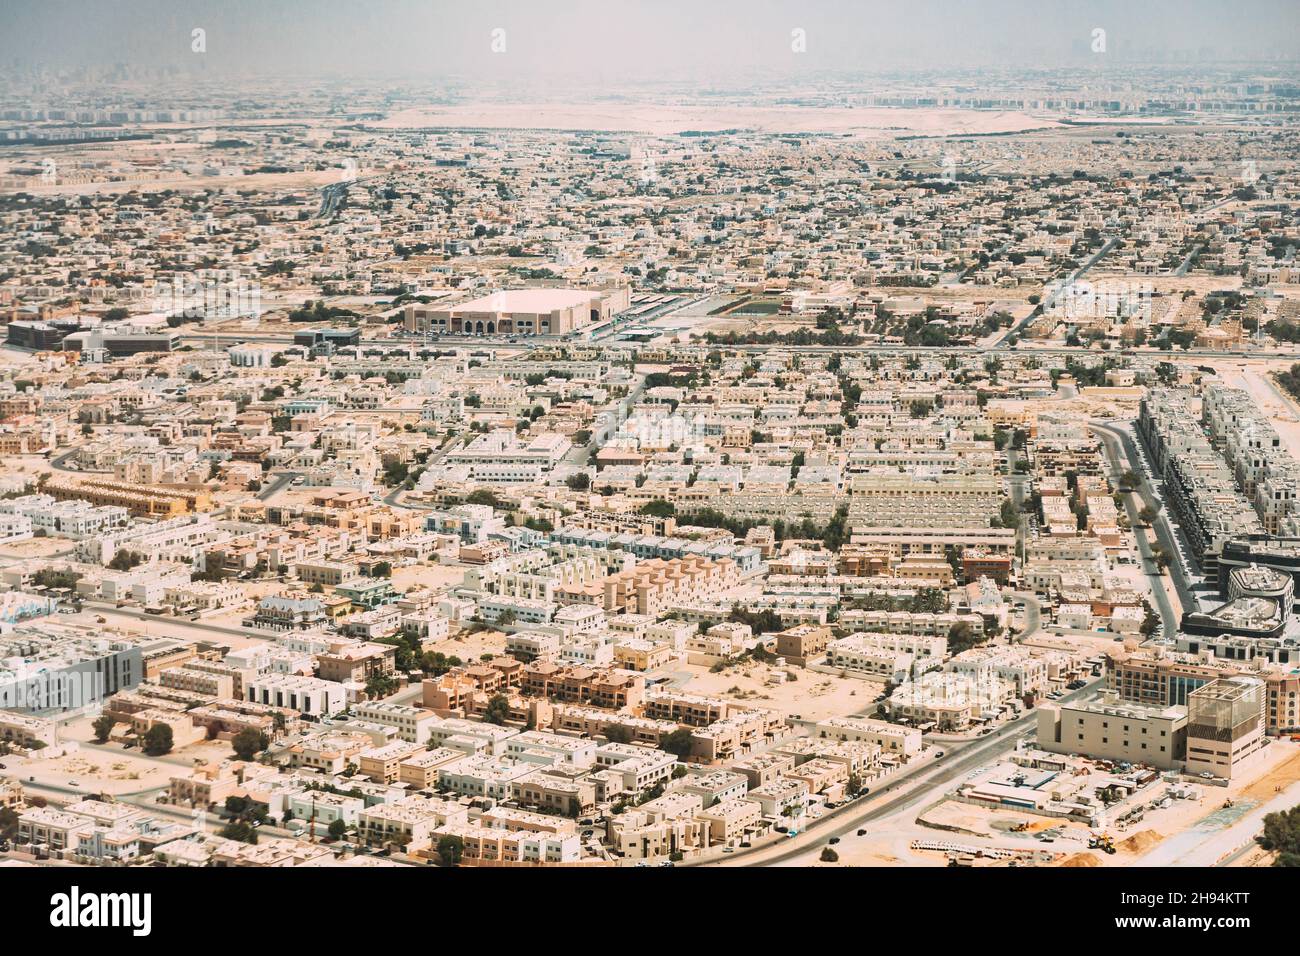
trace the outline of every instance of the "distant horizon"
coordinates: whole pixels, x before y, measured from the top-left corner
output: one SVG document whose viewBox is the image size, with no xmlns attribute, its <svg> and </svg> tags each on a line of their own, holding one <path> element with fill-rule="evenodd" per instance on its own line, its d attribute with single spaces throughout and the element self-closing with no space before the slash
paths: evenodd
<svg viewBox="0 0 1300 956">
<path fill-rule="evenodd" d="M 428 0 L 376 0 L 361 9 L 343 0 L 279 0 L 271 4 L 237 0 L 217 5 L 196 0 L 146 0 L 108 5 L 81 0 L 7 0 L 7 29 L 0 37 L 0 72 L 10 78 L 27 73 L 173 72 L 196 79 L 250 79 L 290 76 L 327 80 L 360 77 L 501 83 L 605 85 L 687 83 L 721 86 L 763 80 L 780 83 L 836 75 L 942 71 L 1128 67 L 1181 68 L 1227 64 L 1267 68 L 1300 63 L 1300 5 L 1292 1 L 1158 0 L 1138 5 L 1108 0 L 1059 5 L 1010 0 L 966 4 L 945 0 L 898 5 L 831 0 L 811 4 L 777 0 L 689 3 L 682 0 L 604 4 L 586 0 L 550 4 L 495 0 L 470 5 Z"/>
</svg>

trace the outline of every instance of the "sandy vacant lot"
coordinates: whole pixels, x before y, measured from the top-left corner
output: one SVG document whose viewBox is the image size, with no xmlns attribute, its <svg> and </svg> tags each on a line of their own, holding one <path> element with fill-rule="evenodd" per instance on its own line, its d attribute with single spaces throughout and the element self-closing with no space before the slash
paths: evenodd
<svg viewBox="0 0 1300 956">
<path fill-rule="evenodd" d="M 53 758 L 24 761 L 15 770 L 23 781 L 33 778 L 33 783 L 61 789 L 73 789 L 85 795 L 107 793 L 118 796 L 167 787 L 172 776 L 184 772 L 187 761 L 155 760 L 123 751 L 118 744 L 104 749 L 85 748 L 81 752 Z M 207 745 L 202 752 L 197 745 L 184 751 L 184 755 L 226 757 L 231 755 L 229 744 L 221 744 L 219 753 Z"/>
<path fill-rule="evenodd" d="M 765 132 L 827 132 L 883 137 L 895 132 L 941 135 L 1006 132 L 1059 127 L 1056 121 L 1019 112 L 948 109 L 762 107 L 659 106 L 646 104 L 489 104 L 414 108 L 397 111 L 372 126 L 381 129 L 427 128 L 431 127 L 624 131 L 654 135 L 671 135 L 690 130 L 744 129 Z"/>
<path fill-rule="evenodd" d="M 784 715 L 797 714 L 807 721 L 854 713 L 874 706 L 873 701 L 883 690 L 883 684 L 819 673 L 792 666 L 777 668 L 764 664 L 750 662 L 714 673 L 704 666 L 675 663 L 671 669 L 676 674 L 688 673 L 691 677 L 683 689 L 691 693 L 721 697 L 777 711 Z M 792 673 L 796 679 L 779 684 L 768 684 L 769 677 L 777 673 Z"/>
<path fill-rule="evenodd" d="M 6 543 L 0 547 L 0 559 L 11 559 L 17 561 L 50 557 L 65 553 L 75 547 L 75 542 L 70 539 L 61 537 L 34 537 L 28 539 Z"/>
<path fill-rule="evenodd" d="M 88 195 L 125 192 L 152 192 L 164 190 L 283 189 L 316 188 L 341 181 L 341 169 L 329 169 L 309 172 L 263 173 L 229 177 L 194 176 L 143 181 L 121 181 L 82 183 L 62 185 L 34 183 L 17 189 L 0 191 L 25 192 L 34 195 Z"/>
<path fill-rule="evenodd" d="M 460 585 L 463 581 L 467 567 L 459 565 L 430 565 L 420 564 L 393 569 L 392 582 L 395 589 L 404 592 L 416 587 L 422 587 L 432 592 L 441 592 L 450 587 Z"/>
<path fill-rule="evenodd" d="M 505 656 L 506 634 L 490 629 L 470 633 L 462 631 L 432 645 L 430 649 L 448 656 L 456 656 L 466 663 L 476 663 L 486 655 Z"/>
<path fill-rule="evenodd" d="M 1234 369 L 1223 369 L 1221 373 L 1229 386 L 1243 389 L 1248 392 L 1260 411 L 1267 415 L 1287 448 L 1294 457 L 1300 458 L 1300 414 L 1295 403 L 1276 383 L 1270 376 L 1289 367 L 1289 363 L 1283 362 L 1272 365 L 1262 363 L 1253 366 L 1241 365 Z"/>
<path fill-rule="evenodd" d="M 29 761 L 22 766 L 21 771 L 24 780 L 31 776 L 35 783 L 63 788 L 74 787 L 80 792 L 89 793 L 107 792 L 115 794 L 129 793 L 167 785 L 171 775 L 179 769 L 173 765 L 161 764 L 135 757 L 86 750 L 80 753 L 50 759 Z"/>
<path fill-rule="evenodd" d="M 19 779 L 62 789 L 74 788 L 84 794 L 109 793 L 116 795 L 130 794 L 167 786 L 172 776 L 183 773 L 197 761 L 218 761 L 232 757 L 233 752 L 229 742 L 204 740 L 157 758 L 146 757 L 137 749 L 127 750 L 119 743 L 93 744 L 93 717 L 86 716 L 60 725 L 60 741 L 78 741 L 82 746 L 78 752 L 45 758 L 38 755 L 30 759 L 6 758 L 5 762 Z"/>
</svg>

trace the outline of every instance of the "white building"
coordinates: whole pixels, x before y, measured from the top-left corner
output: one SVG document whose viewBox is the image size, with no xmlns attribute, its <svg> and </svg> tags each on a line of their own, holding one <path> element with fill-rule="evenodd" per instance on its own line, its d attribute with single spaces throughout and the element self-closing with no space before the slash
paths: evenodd
<svg viewBox="0 0 1300 956">
<path fill-rule="evenodd" d="M 313 677 L 290 675 L 264 674 L 251 679 L 247 684 L 245 696 L 247 701 L 294 709 L 306 716 L 317 718 L 337 714 L 347 707 L 347 690 L 342 684 Z"/>
</svg>

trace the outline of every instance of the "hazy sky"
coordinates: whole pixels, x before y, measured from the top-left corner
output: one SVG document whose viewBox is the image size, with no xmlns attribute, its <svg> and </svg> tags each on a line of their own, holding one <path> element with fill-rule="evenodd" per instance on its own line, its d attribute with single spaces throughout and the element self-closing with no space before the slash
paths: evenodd
<svg viewBox="0 0 1300 956">
<path fill-rule="evenodd" d="M 562 77 L 612 83 L 626 77 L 726 81 L 765 72 L 776 74 L 907 66 L 925 69 L 956 65 L 1040 66 L 1089 61 L 1093 29 L 1105 29 L 1108 52 L 1115 60 L 1173 56 L 1267 60 L 1300 59 L 1300 0 L 801 0 L 387 0 L 0 0 L 0 69 L 100 67 L 123 63 L 200 69 L 208 75 L 247 73 L 464 75 L 521 82 Z M 807 53 L 791 52 L 791 30 L 806 30 Z M 191 30 L 206 30 L 207 52 L 191 52 Z M 492 53 L 492 30 L 504 29 L 506 52 Z"/>
</svg>

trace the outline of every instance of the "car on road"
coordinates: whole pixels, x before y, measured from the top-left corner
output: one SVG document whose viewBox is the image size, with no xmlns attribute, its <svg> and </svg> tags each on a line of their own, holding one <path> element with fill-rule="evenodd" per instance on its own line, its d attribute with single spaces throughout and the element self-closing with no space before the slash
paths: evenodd
<svg viewBox="0 0 1300 956">
<path fill-rule="evenodd" d="M 942 750 L 938 750 L 933 755 L 935 759 L 942 758 L 946 753 Z"/>
</svg>

